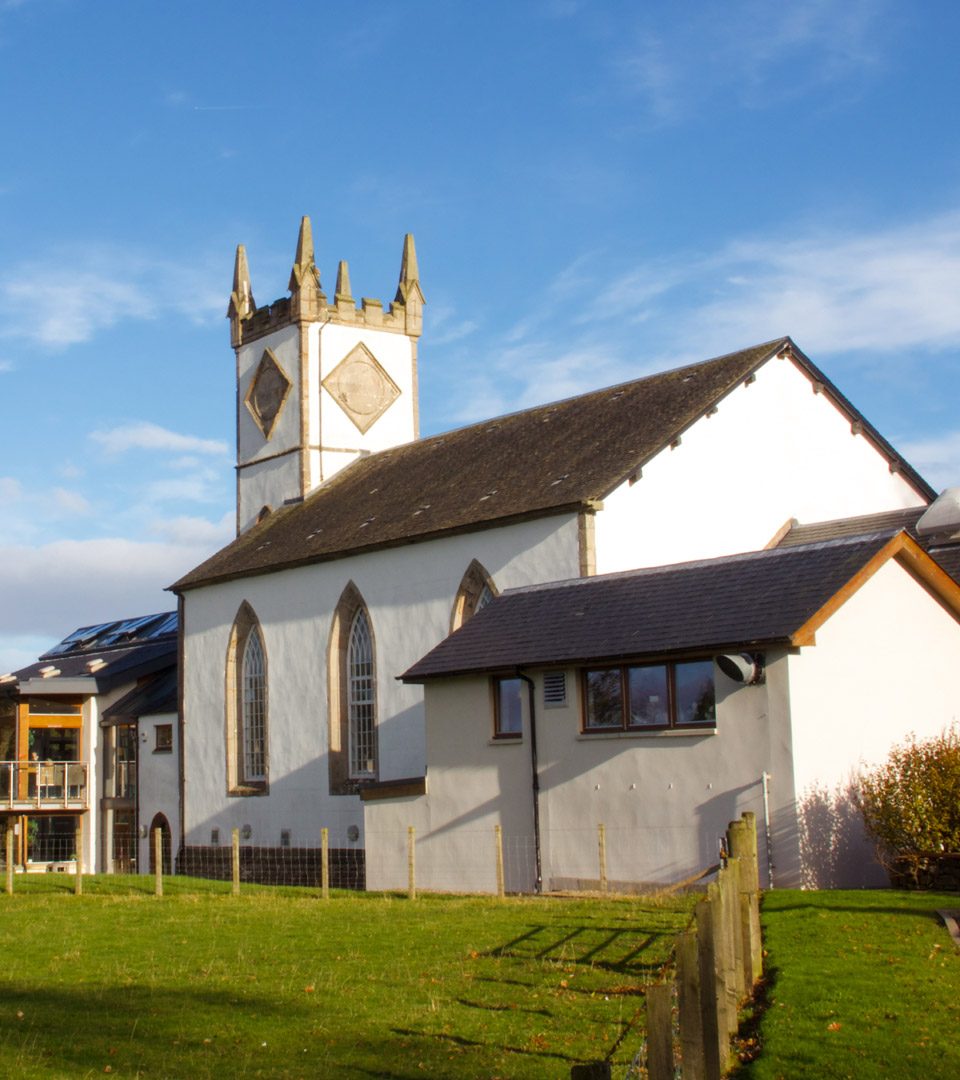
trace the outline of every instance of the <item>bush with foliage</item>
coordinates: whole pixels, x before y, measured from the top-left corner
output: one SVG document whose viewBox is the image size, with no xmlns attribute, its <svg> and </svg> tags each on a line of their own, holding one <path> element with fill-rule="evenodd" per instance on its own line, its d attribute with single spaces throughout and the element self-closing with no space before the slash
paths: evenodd
<svg viewBox="0 0 960 1080">
<path fill-rule="evenodd" d="M 859 786 L 859 803 L 867 830 L 877 842 L 882 855 L 891 860 L 907 856 L 939 852 L 960 852 L 960 733 L 954 725 L 937 736 L 919 741 L 913 736 L 891 750 L 886 762 L 861 776 Z"/>
</svg>

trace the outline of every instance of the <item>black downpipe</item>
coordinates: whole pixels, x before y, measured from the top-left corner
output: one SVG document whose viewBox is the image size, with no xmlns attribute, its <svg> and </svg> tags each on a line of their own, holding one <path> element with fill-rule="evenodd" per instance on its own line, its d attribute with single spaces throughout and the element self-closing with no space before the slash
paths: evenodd
<svg viewBox="0 0 960 1080">
<path fill-rule="evenodd" d="M 535 848 L 536 872 L 535 891 L 538 896 L 542 893 L 541 836 L 540 831 L 539 798 L 540 789 L 537 756 L 537 751 L 535 701 L 535 687 L 533 681 L 518 669 L 517 676 L 527 684 L 529 707 L 531 761 L 533 808 L 533 821 Z"/>
</svg>

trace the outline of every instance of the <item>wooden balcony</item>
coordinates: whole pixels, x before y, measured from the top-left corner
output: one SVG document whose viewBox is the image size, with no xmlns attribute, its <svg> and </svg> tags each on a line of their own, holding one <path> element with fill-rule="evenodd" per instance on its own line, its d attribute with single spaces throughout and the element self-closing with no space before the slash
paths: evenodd
<svg viewBox="0 0 960 1080">
<path fill-rule="evenodd" d="M 0 766 L 0 812 L 29 814 L 63 812 L 81 812 L 89 809 L 89 763 L 80 761 L 1 761 Z"/>
</svg>

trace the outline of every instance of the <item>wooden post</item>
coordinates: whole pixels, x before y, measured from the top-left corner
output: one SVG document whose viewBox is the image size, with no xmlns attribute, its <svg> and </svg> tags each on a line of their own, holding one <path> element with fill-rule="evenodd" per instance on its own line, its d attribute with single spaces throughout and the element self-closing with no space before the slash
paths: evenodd
<svg viewBox="0 0 960 1080">
<path fill-rule="evenodd" d="M 240 833 L 238 828 L 233 828 L 232 833 L 232 896 L 240 896 Z"/>
<path fill-rule="evenodd" d="M 411 825 L 408 828 L 408 897 L 411 901 L 416 899 L 415 849 L 415 827 Z"/>
<path fill-rule="evenodd" d="M 163 864 L 163 851 L 162 830 L 159 828 L 155 828 L 153 837 L 154 845 L 155 879 L 155 894 L 158 898 L 163 896 L 163 882 L 162 878 Z"/>
<path fill-rule="evenodd" d="M 322 898 L 329 901 L 329 830 L 326 826 L 321 829 L 321 886 Z"/>
<path fill-rule="evenodd" d="M 505 886 L 503 852 L 502 826 L 498 824 L 494 826 L 496 857 L 496 877 L 497 895 L 499 899 L 504 899 L 505 895 Z"/>
<path fill-rule="evenodd" d="M 704 1052 L 700 997 L 700 988 L 697 934 L 689 930 L 677 937 L 676 948 L 679 1034 L 680 1042 L 681 1074 L 684 1080 L 704 1080 Z"/>
<path fill-rule="evenodd" d="M 606 849 L 606 841 L 605 824 L 601 823 L 598 826 L 598 845 L 599 869 L 600 891 L 604 893 L 608 892 Z"/>
<path fill-rule="evenodd" d="M 727 1036 L 732 1035 L 736 1031 L 738 1023 L 738 1010 L 737 977 L 734 938 L 734 920 L 739 921 L 739 901 L 733 894 L 734 874 L 729 861 L 718 876 L 720 887 L 721 939 L 722 943 L 720 951 L 724 999 L 724 1014 Z"/>
<path fill-rule="evenodd" d="M 75 895 L 82 895 L 83 888 L 82 881 L 83 869 L 82 864 L 83 842 L 83 817 L 78 817 L 75 833 L 75 876 L 74 889 Z"/>
<path fill-rule="evenodd" d="M 14 871 L 14 844 L 15 836 L 13 823 L 8 821 L 6 832 L 6 844 L 5 848 L 6 864 L 6 891 L 7 895 L 13 895 Z"/>
<path fill-rule="evenodd" d="M 745 812 L 739 821 L 731 823 L 728 832 L 728 840 L 731 852 L 740 862 L 740 880 L 741 934 L 743 941 L 743 960 L 745 988 L 748 992 L 762 976 L 762 946 L 759 916 L 759 869 L 758 865 L 756 819 L 752 812 Z"/>
<path fill-rule="evenodd" d="M 647 1067 L 650 1080 L 674 1080 L 672 1025 L 672 983 L 666 983 L 647 987 L 646 995 L 647 1053 Z"/>
<path fill-rule="evenodd" d="M 708 888 L 707 897 L 696 904 L 695 915 L 697 928 L 701 1015 L 701 1026 L 703 1038 L 704 1074 L 705 1080 L 720 1080 L 727 1056 L 727 1038 L 725 1022 L 721 1022 L 721 1010 L 724 1005 L 724 995 L 718 966 L 717 941 L 719 934 L 718 887 L 712 883 Z"/>
</svg>

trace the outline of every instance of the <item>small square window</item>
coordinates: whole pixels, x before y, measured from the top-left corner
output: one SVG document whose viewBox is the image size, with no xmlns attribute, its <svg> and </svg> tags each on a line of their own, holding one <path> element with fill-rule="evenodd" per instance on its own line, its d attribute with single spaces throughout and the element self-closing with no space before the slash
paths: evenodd
<svg viewBox="0 0 960 1080">
<path fill-rule="evenodd" d="M 215 847 L 220 845 L 220 829 L 216 827 L 211 829 L 211 833 L 210 840 L 211 846 L 215 846 Z"/>
<path fill-rule="evenodd" d="M 495 738 L 519 738 L 522 734 L 522 681 L 518 678 L 495 679 L 495 717 L 494 734 Z"/>
<path fill-rule="evenodd" d="M 172 752 L 173 746 L 173 726 L 170 724 L 162 724 L 155 727 L 155 752 Z"/>
</svg>

